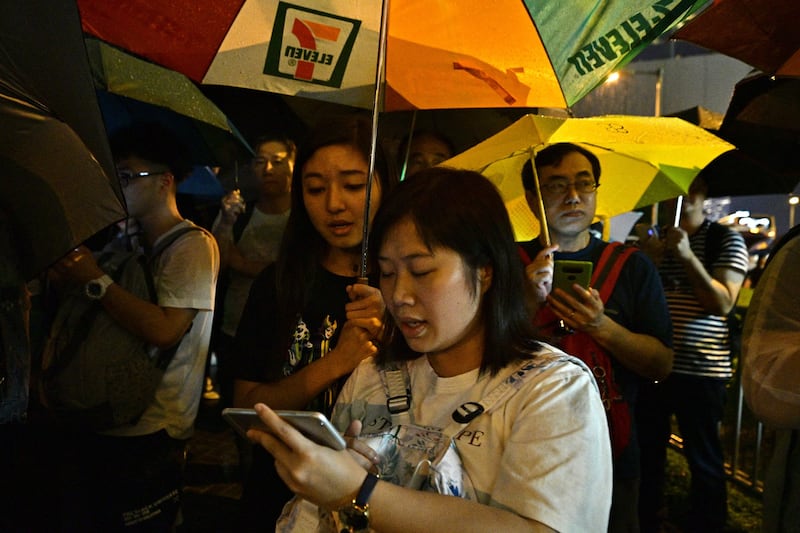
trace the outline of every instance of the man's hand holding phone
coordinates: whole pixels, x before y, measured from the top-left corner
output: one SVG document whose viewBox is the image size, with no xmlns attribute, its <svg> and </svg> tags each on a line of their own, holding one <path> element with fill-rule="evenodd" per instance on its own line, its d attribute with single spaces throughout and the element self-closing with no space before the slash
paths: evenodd
<svg viewBox="0 0 800 533">
<path fill-rule="evenodd" d="M 593 264 L 587 261 L 557 260 L 554 262 L 553 281 L 553 290 L 560 289 L 574 297 L 580 299 L 582 295 L 579 289 L 587 290 L 590 284 L 592 275 Z M 575 284 L 579 286 L 576 290 Z"/>
<path fill-rule="evenodd" d="M 605 316 L 603 303 L 597 290 L 589 286 L 591 281 L 592 273 L 592 266 L 591 262 L 573 261 L 560 261 L 555 261 L 553 290 L 546 300 L 556 314 L 563 320 L 564 325 L 574 330 L 579 330 L 589 332 L 599 328 Z"/>
</svg>

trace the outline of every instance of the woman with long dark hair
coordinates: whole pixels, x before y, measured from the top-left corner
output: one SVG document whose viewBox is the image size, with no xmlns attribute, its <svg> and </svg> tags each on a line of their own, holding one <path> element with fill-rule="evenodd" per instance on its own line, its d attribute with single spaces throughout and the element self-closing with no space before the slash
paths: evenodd
<svg viewBox="0 0 800 533">
<path fill-rule="evenodd" d="M 234 406 L 249 407 L 260 401 L 281 409 L 315 409 L 329 414 L 343 381 L 362 359 L 376 353 L 374 342 L 381 328 L 384 305 L 378 288 L 358 282 L 371 146 L 371 123 L 362 117 L 347 116 L 318 125 L 299 149 L 295 163 L 291 192 L 291 210 L 276 263 L 263 271 L 253 284 L 236 336 L 235 347 L 237 359 L 234 388 Z M 282 487 L 273 467 L 271 458 L 256 450 L 251 471 L 246 481 L 243 502 L 247 523 L 263 529 L 265 522 L 274 521 L 290 492 Z M 371 192 L 370 221 L 387 192 L 394 186 L 395 180 L 382 153 L 378 149 Z"/>
</svg>

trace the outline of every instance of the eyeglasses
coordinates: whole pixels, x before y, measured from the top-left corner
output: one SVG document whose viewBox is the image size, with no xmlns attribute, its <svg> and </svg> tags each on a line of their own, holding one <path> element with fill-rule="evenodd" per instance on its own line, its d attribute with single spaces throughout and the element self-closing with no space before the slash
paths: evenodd
<svg viewBox="0 0 800 533">
<path fill-rule="evenodd" d="M 594 192 L 599 186 L 594 179 L 587 178 L 585 179 L 581 179 L 571 182 L 566 179 L 554 179 L 546 183 L 540 184 L 541 189 L 548 194 L 555 196 L 564 194 L 572 187 L 580 194 L 588 194 Z"/>
<path fill-rule="evenodd" d="M 269 162 L 272 166 L 276 166 L 285 163 L 288 159 L 288 154 L 283 154 L 281 155 L 277 155 L 270 157 L 266 157 L 260 156 L 252 158 L 252 163 L 257 167 L 263 167 Z"/>
<path fill-rule="evenodd" d="M 118 170 L 117 173 L 118 177 L 121 187 L 125 188 L 129 185 L 131 181 L 144 177 L 154 176 L 164 174 L 169 171 L 146 171 L 136 172 L 129 170 Z"/>
</svg>

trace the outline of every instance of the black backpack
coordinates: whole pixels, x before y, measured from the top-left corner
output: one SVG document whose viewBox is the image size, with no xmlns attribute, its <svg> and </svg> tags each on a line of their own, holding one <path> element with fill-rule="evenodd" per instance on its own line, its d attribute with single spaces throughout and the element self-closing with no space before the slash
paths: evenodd
<svg viewBox="0 0 800 533">
<path fill-rule="evenodd" d="M 43 403 L 52 411 L 59 422 L 92 430 L 104 430 L 136 423 L 153 400 L 157 388 L 180 342 L 166 350 L 161 350 L 129 332 L 106 313 L 100 302 L 86 297 L 81 286 L 63 295 L 55 314 L 44 350 L 41 389 Z M 151 268 L 157 257 L 180 237 L 189 232 L 202 229 L 196 226 L 190 226 L 176 231 L 161 242 L 148 255 L 135 251 L 103 251 L 98 258 L 98 266 L 123 288 L 142 299 L 157 303 L 157 296 Z"/>
</svg>

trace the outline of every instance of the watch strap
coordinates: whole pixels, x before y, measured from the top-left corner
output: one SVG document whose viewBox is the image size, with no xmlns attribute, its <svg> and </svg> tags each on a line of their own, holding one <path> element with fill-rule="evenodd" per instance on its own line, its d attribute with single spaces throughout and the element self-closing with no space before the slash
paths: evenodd
<svg viewBox="0 0 800 533">
<path fill-rule="evenodd" d="M 353 502 L 353 505 L 362 508 L 366 507 L 368 501 L 379 479 L 377 475 L 368 472 Z"/>
<path fill-rule="evenodd" d="M 340 533 L 346 533 L 365 532 L 369 530 L 369 508 L 368 501 L 376 485 L 379 478 L 376 474 L 368 473 L 361 486 L 357 494 L 350 504 L 339 510 L 339 517 L 343 527 Z"/>
<path fill-rule="evenodd" d="M 85 292 L 88 297 L 92 299 L 100 299 L 105 295 L 107 287 L 114 283 L 114 281 L 109 275 L 103 273 L 103 275 L 95 279 L 89 281 L 85 286 Z"/>
</svg>

